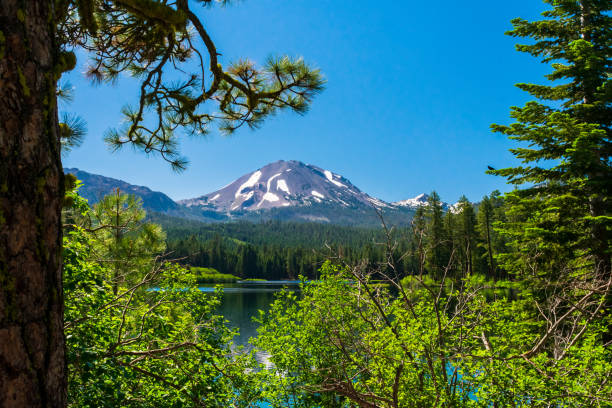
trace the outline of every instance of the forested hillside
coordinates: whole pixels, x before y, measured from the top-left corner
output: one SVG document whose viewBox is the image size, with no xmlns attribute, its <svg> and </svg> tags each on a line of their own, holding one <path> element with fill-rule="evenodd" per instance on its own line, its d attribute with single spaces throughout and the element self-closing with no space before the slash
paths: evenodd
<svg viewBox="0 0 612 408">
<path fill-rule="evenodd" d="M 407 226 L 393 227 L 389 223 L 386 231 L 381 226 L 377 228 L 349 227 L 317 223 L 272 221 L 255 223 L 244 222 L 211 224 L 192 222 L 157 214 L 152 215 L 149 219 L 162 225 L 167 234 L 169 257 L 178 259 L 186 265 L 214 268 L 223 273 L 233 274 L 242 278 L 295 279 L 300 275 L 310 278 L 318 277 L 317 271 L 325 259 L 339 258 L 348 263 L 366 262 L 373 265 L 384 261 L 387 239 L 396 242 L 395 253 L 399 261 L 398 266 L 403 277 L 418 270 L 419 256 L 424 258 L 427 273 L 437 278 L 441 276 L 440 265 L 451 264 L 451 256 L 458 277 L 459 272 L 477 273 L 492 279 L 497 279 L 506 275 L 493 260 L 496 255 L 504 251 L 505 243 L 499 234 L 494 231 L 493 224 L 505 219 L 503 200 L 497 191 L 485 197 L 477 207 L 463 198 L 453 211 L 443 211 L 443 204 L 436 193 L 432 192 L 426 205 L 418 207 L 412 224 L 424 231 L 423 236 L 415 236 L 413 228 Z M 403 255 L 419 245 L 423 247 L 422 253 L 414 253 L 410 256 Z"/>
</svg>

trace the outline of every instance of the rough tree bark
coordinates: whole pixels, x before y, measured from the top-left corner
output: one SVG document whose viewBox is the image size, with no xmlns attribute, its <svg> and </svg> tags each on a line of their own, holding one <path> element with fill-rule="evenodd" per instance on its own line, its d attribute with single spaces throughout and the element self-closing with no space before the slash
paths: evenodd
<svg viewBox="0 0 612 408">
<path fill-rule="evenodd" d="M 61 164 L 55 91 L 57 54 L 52 0 L 0 0 L 0 407 L 63 407 L 66 401 L 65 346 L 63 335 L 63 301 L 61 271 L 61 203 L 63 195 L 63 176 Z"/>
</svg>

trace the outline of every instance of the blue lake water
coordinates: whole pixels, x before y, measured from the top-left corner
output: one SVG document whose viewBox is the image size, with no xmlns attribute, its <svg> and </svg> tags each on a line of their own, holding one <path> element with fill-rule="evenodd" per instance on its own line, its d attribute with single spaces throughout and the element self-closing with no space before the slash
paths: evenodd
<svg viewBox="0 0 612 408">
<path fill-rule="evenodd" d="M 253 317 L 257 316 L 259 310 L 267 311 L 274 300 L 274 295 L 283 289 L 298 291 L 300 281 L 240 281 L 235 283 L 211 284 L 203 284 L 198 288 L 204 292 L 214 292 L 216 287 L 221 287 L 223 291 L 223 296 L 221 304 L 218 309 L 218 313 L 224 316 L 228 321 L 228 325 L 234 328 L 238 328 L 240 334 L 234 340 L 236 345 L 248 346 L 248 340 L 252 337 L 257 335 L 257 330 L 258 324 L 253 321 Z"/>
</svg>

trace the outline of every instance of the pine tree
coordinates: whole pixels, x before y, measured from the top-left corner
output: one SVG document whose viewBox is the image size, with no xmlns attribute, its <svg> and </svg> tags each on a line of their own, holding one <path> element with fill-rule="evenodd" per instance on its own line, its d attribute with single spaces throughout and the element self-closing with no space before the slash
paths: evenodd
<svg viewBox="0 0 612 408">
<path fill-rule="evenodd" d="M 612 304 L 610 243 L 612 235 L 612 162 L 612 89 L 610 57 L 612 53 L 612 3 L 608 0 L 547 0 L 552 8 L 544 13 L 545 20 L 530 22 L 520 19 L 513 20 L 514 29 L 507 34 L 532 39 L 532 44 L 516 46 L 519 51 L 528 53 L 551 65 L 553 71 L 545 77 L 553 83 L 547 85 L 525 84 L 516 85 L 539 100 L 528 102 L 523 108 L 513 107 L 510 115 L 517 121 L 509 126 L 492 125 L 493 130 L 507 135 L 520 143 L 512 152 L 524 165 L 490 172 L 508 178 L 509 182 L 520 188 L 507 195 L 507 221 L 501 225 L 500 232 L 507 236 L 510 251 L 499 256 L 504 268 L 518 276 L 526 278 L 540 304 L 548 304 L 551 316 L 571 309 L 584 295 L 586 288 L 597 301 L 579 311 L 585 315 L 602 306 L 602 324 L 608 327 L 601 340 L 604 345 L 612 341 Z M 571 331 L 576 323 L 560 322 L 555 326 L 561 335 Z M 585 332 L 590 321 L 582 321 Z"/>
<path fill-rule="evenodd" d="M 447 251 L 449 254 L 449 258 L 452 257 L 450 264 L 450 271 L 452 276 L 459 276 L 459 271 L 457 259 L 458 255 L 459 241 L 457 231 L 457 220 L 458 214 L 455 214 L 453 209 L 446 211 L 443 217 L 443 224 L 446 236 L 447 236 Z"/>
<path fill-rule="evenodd" d="M 426 250 L 427 242 L 426 229 L 425 210 L 423 206 L 419 206 L 416 210 L 412 222 L 412 234 L 413 252 L 415 255 L 417 268 L 412 272 L 415 274 L 420 274 L 426 272 Z"/>
<path fill-rule="evenodd" d="M 95 252 L 100 263 L 108 266 L 113 272 L 111 279 L 114 295 L 120 286 L 140 278 L 156 255 L 160 254 L 165 248 L 165 235 L 160 226 L 155 224 L 144 222 L 146 214 L 142 207 L 142 201 L 138 198 L 131 194 L 126 194 L 117 189 L 112 193 L 103 197 L 94 207 L 92 212 L 94 232 Z"/>
<path fill-rule="evenodd" d="M 493 229 L 492 225 L 493 221 L 493 205 L 490 198 L 488 196 L 484 196 L 479 205 L 477 216 L 479 233 L 482 241 L 482 246 L 484 247 L 487 267 L 488 276 L 493 277 L 496 275 L 496 268 L 494 260 L 493 241 Z"/>
<path fill-rule="evenodd" d="M 523 162 L 522 166 L 492 171 L 491 173 L 507 177 L 510 183 L 522 187 L 507 195 L 509 221 L 502 227 L 518 256 L 507 256 L 503 258 L 506 267 L 516 272 L 536 266 L 539 273 L 557 274 L 564 270 L 586 265 L 602 276 L 610 276 L 610 244 L 612 180 L 611 156 L 612 94 L 611 67 L 610 62 L 612 35 L 611 4 L 609 0 L 549 1 L 552 8 L 544 13 L 545 20 L 530 22 L 517 18 L 512 21 L 514 28 L 508 35 L 533 39 L 533 44 L 516 46 L 519 51 L 528 53 L 551 65 L 552 71 L 546 78 L 560 83 L 547 85 L 525 84 L 516 85 L 539 100 L 528 102 L 523 108 L 513 107 L 511 115 L 517 122 L 509 126 L 492 125 L 494 130 L 522 143 L 511 152 Z"/>
<path fill-rule="evenodd" d="M 443 214 L 442 203 L 437 192 L 432 191 L 428 199 L 428 204 L 425 210 L 425 215 L 427 219 L 427 247 L 426 266 L 434 278 L 441 278 L 443 274 L 443 270 L 447 265 L 448 261 L 448 257 L 446 253 L 446 246 L 443 223 Z"/>
<path fill-rule="evenodd" d="M 473 206 L 465 196 L 461 196 L 458 202 L 458 221 L 457 225 L 458 229 L 457 236 L 459 241 L 458 245 L 460 256 L 460 263 L 462 264 L 463 268 L 462 272 L 468 275 L 472 274 L 474 271 L 474 256 L 477 244 L 476 237 L 476 214 Z"/>
</svg>

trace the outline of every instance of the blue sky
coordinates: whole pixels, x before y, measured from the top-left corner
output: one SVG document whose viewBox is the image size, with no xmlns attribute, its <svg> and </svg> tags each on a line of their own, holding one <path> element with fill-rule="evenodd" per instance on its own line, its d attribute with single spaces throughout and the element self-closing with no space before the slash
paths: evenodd
<svg viewBox="0 0 612 408">
<path fill-rule="evenodd" d="M 63 110 L 77 113 L 88 122 L 88 134 L 83 145 L 64 158 L 64 165 L 146 186 L 177 199 L 194 197 L 216 190 L 242 175 L 273 161 L 294 159 L 317 165 L 343 175 L 368 194 L 389 201 L 401 200 L 436 189 L 444 201 L 455 202 L 463 193 L 471 200 L 477 200 L 494 189 L 509 190 L 504 179 L 484 174 L 488 164 L 498 168 L 516 164 L 508 150 L 512 145 L 504 136 L 490 133 L 490 123 L 509 123 L 509 106 L 521 105 L 530 98 L 512 85 L 518 82 L 543 82 L 549 67 L 513 49 L 517 40 L 504 35 L 513 17 L 538 18 L 545 5 L 536 0 L 491 1 L 477 0 L 466 2 L 443 0 L 432 2 L 401 1 L 377 2 L 368 1 L 244 0 L 227 7 L 213 7 L 199 12 L 219 50 L 223 64 L 245 57 L 261 63 L 270 55 L 303 56 L 306 61 L 321 69 L 327 81 L 326 90 L 316 97 L 309 112 L 304 117 L 287 111 L 270 118 L 257 130 L 242 129 L 229 138 L 214 131 L 204 138 L 183 138 L 181 151 L 191 162 L 184 173 L 174 173 L 162 159 L 127 148 L 112 154 L 103 142 L 103 133 L 119 124 L 121 106 L 137 101 L 137 82 L 122 78 L 116 86 L 91 86 L 83 76 L 85 59 L 80 57 L 76 69 L 67 77 L 75 88 L 75 100 Z"/>
</svg>

